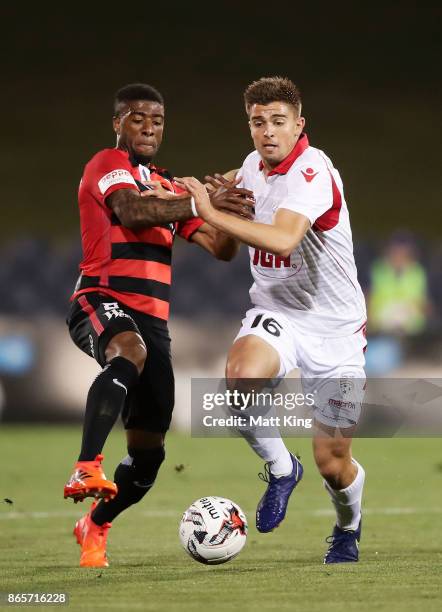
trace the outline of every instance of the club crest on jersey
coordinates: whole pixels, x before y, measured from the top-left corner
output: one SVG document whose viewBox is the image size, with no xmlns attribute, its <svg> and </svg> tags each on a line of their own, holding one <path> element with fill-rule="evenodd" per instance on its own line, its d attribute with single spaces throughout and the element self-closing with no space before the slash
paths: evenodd
<svg viewBox="0 0 442 612">
<path fill-rule="evenodd" d="M 315 177 L 318 173 L 313 168 L 309 167 L 308 166 L 305 170 L 301 170 L 301 172 L 304 177 L 306 181 L 306 182 L 310 183 Z"/>
<path fill-rule="evenodd" d="M 107 302 L 103 304 L 104 310 L 104 314 L 109 320 L 113 318 L 132 318 L 128 314 L 123 311 L 117 302 Z"/>
<path fill-rule="evenodd" d="M 267 277 L 284 279 L 293 276 L 299 272 L 303 264 L 303 260 L 302 256 L 298 251 L 294 251 L 291 255 L 287 257 L 277 256 L 258 249 L 254 249 L 252 263 L 255 267 L 256 271 L 261 275 Z"/>
</svg>

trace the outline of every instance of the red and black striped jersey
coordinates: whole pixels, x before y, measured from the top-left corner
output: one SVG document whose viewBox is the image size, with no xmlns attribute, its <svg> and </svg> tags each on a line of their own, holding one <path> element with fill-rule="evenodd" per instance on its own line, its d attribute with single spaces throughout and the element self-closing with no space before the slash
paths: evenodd
<svg viewBox="0 0 442 612">
<path fill-rule="evenodd" d="M 139 311 L 164 320 L 168 320 L 171 277 L 171 259 L 173 242 L 176 233 L 188 240 L 203 222 L 198 218 L 157 227 L 135 230 L 124 228 L 114 213 L 106 204 L 106 198 L 117 189 L 134 189 L 140 191 L 143 181 L 150 180 L 160 181 L 163 187 L 177 193 L 181 192 L 167 171 L 153 166 L 132 166 L 127 152 L 119 149 L 104 149 L 95 155 L 86 165 L 79 189 L 79 202 L 83 257 L 80 267 L 81 273 L 72 300 L 84 293 L 98 290 Z"/>
</svg>

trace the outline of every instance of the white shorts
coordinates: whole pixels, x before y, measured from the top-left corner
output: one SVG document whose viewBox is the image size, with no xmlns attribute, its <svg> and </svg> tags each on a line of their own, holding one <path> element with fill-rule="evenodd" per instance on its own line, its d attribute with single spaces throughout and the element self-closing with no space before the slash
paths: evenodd
<svg viewBox="0 0 442 612">
<path fill-rule="evenodd" d="M 358 422 L 365 389 L 364 352 L 366 345 L 365 328 L 358 329 L 350 336 L 334 338 L 311 336 L 301 333 L 294 323 L 284 315 L 258 307 L 248 310 L 242 322 L 242 326 L 235 340 L 248 335 L 256 335 L 273 347 L 279 355 L 280 367 L 277 377 L 282 378 L 295 368 L 300 368 L 304 394 L 315 393 L 314 415 L 316 419 L 332 427 L 350 427 Z"/>
</svg>

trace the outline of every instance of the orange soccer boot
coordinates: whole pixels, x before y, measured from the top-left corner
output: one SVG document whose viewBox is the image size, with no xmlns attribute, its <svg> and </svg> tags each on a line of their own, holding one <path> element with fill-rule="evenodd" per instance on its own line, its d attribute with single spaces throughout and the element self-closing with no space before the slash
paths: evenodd
<svg viewBox="0 0 442 612">
<path fill-rule="evenodd" d="M 85 497 L 103 498 L 107 501 L 114 498 L 118 491 L 117 486 L 114 482 L 107 480 L 100 463 L 103 459 L 103 455 L 97 455 L 94 461 L 78 461 L 74 467 L 74 472 L 64 488 L 64 498 L 72 498 L 74 502 L 83 501 Z"/>
<path fill-rule="evenodd" d="M 107 538 L 111 523 L 105 523 L 100 526 L 95 524 L 92 520 L 91 516 L 92 512 L 98 502 L 94 502 L 88 514 L 87 514 L 77 521 L 73 533 L 82 550 L 80 560 L 80 567 L 108 567 L 109 564 L 107 560 L 106 549 Z"/>
</svg>

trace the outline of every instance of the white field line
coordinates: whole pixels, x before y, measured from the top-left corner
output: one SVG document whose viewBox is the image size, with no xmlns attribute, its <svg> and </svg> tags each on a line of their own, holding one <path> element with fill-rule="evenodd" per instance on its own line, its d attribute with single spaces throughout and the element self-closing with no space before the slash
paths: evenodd
<svg viewBox="0 0 442 612">
<path fill-rule="evenodd" d="M 39 519 L 66 518 L 80 518 L 84 512 L 74 511 L 69 511 L 47 512 L 43 511 L 35 512 L 0 512 L 0 520 L 16 520 Z M 385 508 L 363 508 L 363 515 L 389 515 L 393 516 L 402 515 L 415 515 L 442 514 L 442 508 L 434 508 L 392 507 Z M 182 512 L 175 510 L 145 510 L 138 513 L 142 516 L 148 518 L 163 518 L 180 517 Z M 300 514 L 318 517 L 335 515 L 335 510 L 331 508 L 325 508 L 308 511 L 294 511 Z M 248 510 L 245 515 L 253 516 L 255 512 L 254 510 Z M 89 508 L 84 506 L 85 511 Z"/>
</svg>

